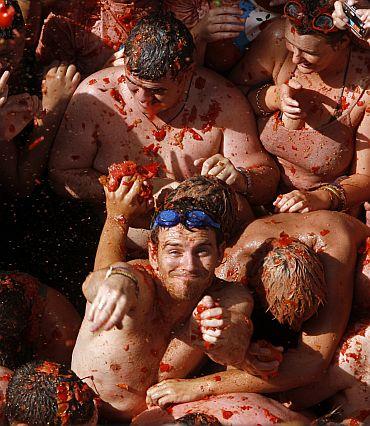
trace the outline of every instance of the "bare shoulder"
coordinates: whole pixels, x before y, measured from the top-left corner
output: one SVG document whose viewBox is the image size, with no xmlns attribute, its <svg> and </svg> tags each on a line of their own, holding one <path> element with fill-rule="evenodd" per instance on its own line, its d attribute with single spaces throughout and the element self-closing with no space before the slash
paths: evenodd
<svg viewBox="0 0 370 426">
<path fill-rule="evenodd" d="M 223 306 L 228 307 L 238 307 L 242 310 L 249 312 L 251 312 L 253 307 L 253 298 L 251 292 L 243 285 L 239 282 L 231 282 L 225 281 L 221 279 L 217 279 L 215 283 L 209 291 L 208 293 L 214 298 L 218 300 Z"/>
<path fill-rule="evenodd" d="M 81 82 L 74 94 L 72 99 L 78 96 L 78 95 L 87 93 L 96 97 L 100 97 L 109 92 L 110 89 L 118 88 L 119 84 L 125 81 L 122 68 L 118 67 L 110 67 L 98 71 L 90 75 L 85 79 Z"/>
<path fill-rule="evenodd" d="M 150 265 L 148 260 L 142 259 L 135 259 L 126 263 L 132 268 L 132 271 L 138 279 L 138 282 L 141 295 L 148 301 L 153 299 L 155 296 L 155 276 L 153 268 Z"/>
</svg>

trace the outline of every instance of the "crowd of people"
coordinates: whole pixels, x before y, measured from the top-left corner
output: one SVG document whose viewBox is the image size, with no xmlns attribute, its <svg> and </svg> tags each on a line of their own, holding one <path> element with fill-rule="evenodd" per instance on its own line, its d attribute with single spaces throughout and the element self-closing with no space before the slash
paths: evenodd
<svg viewBox="0 0 370 426">
<path fill-rule="evenodd" d="M 0 425 L 221 425 L 320 424 L 365 425 L 370 423 L 370 6 L 369 0 L 0 0 L 0 213 L 2 252 L 0 259 Z"/>
</svg>

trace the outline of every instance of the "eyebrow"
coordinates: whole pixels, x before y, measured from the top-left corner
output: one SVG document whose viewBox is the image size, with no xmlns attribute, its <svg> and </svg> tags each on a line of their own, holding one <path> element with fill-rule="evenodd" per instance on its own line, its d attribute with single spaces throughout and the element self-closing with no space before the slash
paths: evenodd
<svg viewBox="0 0 370 426">
<path fill-rule="evenodd" d="M 285 37 L 286 41 L 287 41 L 292 45 L 296 47 L 300 50 L 306 53 L 312 54 L 314 55 L 318 55 L 319 52 L 317 51 L 303 50 L 303 49 L 299 47 L 290 40 L 289 40 L 287 36 L 285 34 Z"/>
<path fill-rule="evenodd" d="M 141 88 L 152 90 L 154 91 L 155 90 L 166 90 L 166 88 L 161 87 L 157 87 L 149 88 L 137 83 L 136 82 L 132 80 L 126 75 L 126 79 L 131 83 L 136 86 L 140 87 Z"/>
</svg>

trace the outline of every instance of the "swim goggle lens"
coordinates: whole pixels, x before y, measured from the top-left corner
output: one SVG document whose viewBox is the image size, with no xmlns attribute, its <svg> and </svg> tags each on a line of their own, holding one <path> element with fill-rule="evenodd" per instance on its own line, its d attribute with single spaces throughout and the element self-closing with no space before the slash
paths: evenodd
<svg viewBox="0 0 370 426">
<path fill-rule="evenodd" d="M 310 23 L 308 16 L 306 8 L 302 4 L 297 1 L 291 0 L 293 1 L 289 1 L 285 4 L 284 13 L 289 19 L 293 21 L 296 26 L 300 26 L 308 28 L 310 27 L 314 30 L 327 34 L 326 33 L 337 31 L 337 29 L 334 24 L 334 21 L 330 13 L 323 12 L 319 12 L 312 18 Z"/>
<path fill-rule="evenodd" d="M 165 228 L 173 227 L 179 224 L 179 223 L 183 223 L 187 228 L 203 228 L 212 227 L 218 229 L 222 226 L 216 222 L 207 214 L 200 210 L 194 210 L 188 211 L 183 214 L 178 212 L 174 210 L 162 210 L 156 217 L 152 225 L 152 229 L 159 227 L 167 227 Z"/>
</svg>

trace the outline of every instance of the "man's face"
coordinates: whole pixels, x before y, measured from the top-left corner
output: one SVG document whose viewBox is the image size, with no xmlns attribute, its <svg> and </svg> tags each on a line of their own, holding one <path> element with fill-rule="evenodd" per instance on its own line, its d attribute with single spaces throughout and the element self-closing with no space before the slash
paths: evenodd
<svg viewBox="0 0 370 426">
<path fill-rule="evenodd" d="M 15 70 L 22 59 L 25 41 L 23 32 L 17 31 L 19 30 L 14 30 L 14 39 L 4 39 L 0 38 L 0 77 L 3 72 L 7 70 L 11 72 Z"/>
<path fill-rule="evenodd" d="M 344 43 L 338 42 L 337 45 L 332 45 L 325 41 L 323 37 L 313 34 L 300 35 L 292 24 L 287 19 L 285 32 L 286 48 L 293 54 L 292 61 L 297 67 L 299 71 L 305 74 L 309 74 L 313 72 L 317 73 L 324 70 L 337 63 L 338 55 L 338 49 L 344 47 Z"/>
<path fill-rule="evenodd" d="M 178 103 L 182 98 L 185 92 L 188 73 L 182 72 L 175 78 L 171 78 L 170 74 L 158 81 L 152 81 L 142 80 L 129 72 L 126 66 L 125 67 L 126 83 L 128 88 L 137 104 L 141 112 L 145 113 L 151 116 L 156 115 L 160 112 L 170 109 Z"/>
<path fill-rule="evenodd" d="M 209 229 L 196 229 L 188 230 L 181 224 L 173 227 L 159 230 L 158 239 L 158 246 L 149 245 L 149 259 L 151 265 L 157 273 L 160 280 L 167 291 L 172 298 L 178 301 L 186 301 L 199 300 L 203 293 L 210 285 L 214 276 L 215 269 L 221 262 L 223 254 L 223 247 L 217 246 L 215 230 Z"/>
</svg>

